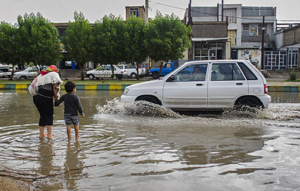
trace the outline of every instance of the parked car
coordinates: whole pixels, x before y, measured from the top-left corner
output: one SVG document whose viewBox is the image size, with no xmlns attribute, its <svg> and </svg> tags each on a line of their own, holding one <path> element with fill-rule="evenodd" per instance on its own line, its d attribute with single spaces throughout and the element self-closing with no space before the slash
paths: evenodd
<svg viewBox="0 0 300 191">
<path fill-rule="evenodd" d="M 25 79 L 33 79 L 39 74 L 38 69 L 38 68 L 34 66 L 35 67 L 29 67 L 26 69 L 25 70 L 14 73 L 13 78 L 14 80 Z"/>
<path fill-rule="evenodd" d="M 128 77 L 135 78 L 136 78 L 137 72 L 136 68 L 134 66 L 130 65 L 121 64 L 117 66 L 119 67 L 119 68 L 127 71 L 128 73 Z M 146 69 L 144 68 L 140 68 L 138 69 L 139 73 L 139 76 L 144 76 L 146 73 Z"/>
<path fill-rule="evenodd" d="M 112 69 L 110 64 L 106 65 L 98 66 L 96 69 L 88 71 L 86 74 L 86 78 L 87 77 L 91 80 L 93 80 L 95 77 L 96 79 L 103 78 L 110 78 L 112 74 Z M 114 65 L 113 64 L 114 70 L 114 75 L 119 79 L 121 79 L 127 77 L 128 75 L 127 71 L 123 69 L 120 69 L 118 66 Z"/>
<path fill-rule="evenodd" d="M 184 64 L 184 61 L 178 60 L 174 61 L 172 61 L 164 64 L 162 69 L 160 73 L 160 68 L 153 68 L 149 70 L 150 74 L 153 78 L 153 79 L 157 79 L 161 76 L 164 76 L 168 74 L 173 71 L 179 67 L 183 64 Z M 159 72 L 160 74 L 159 76 Z"/>
<path fill-rule="evenodd" d="M 257 68 L 248 61 L 244 60 L 208 60 L 206 61 L 194 61 L 186 63 L 171 73 L 160 79 L 136 84 L 126 87 L 122 96 L 121 97 L 121 102 L 132 102 L 142 100 L 165 106 L 174 110 L 181 111 L 214 110 L 222 110 L 228 108 L 233 108 L 236 106 L 248 105 L 252 107 L 257 107 L 268 108 L 271 98 L 268 94 L 268 88 L 264 77 Z M 196 70 L 199 72 L 195 75 Z"/>
<path fill-rule="evenodd" d="M 72 67 L 72 61 L 65 61 L 65 67 Z M 76 61 L 74 61 L 75 68 L 78 68 L 79 67 Z"/>
<path fill-rule="evenodd" d="M 11 75 L 11 71 L 9 66 L 7 65 L 0 65 L 0 77 L 10 77 Z"/>
</svg>

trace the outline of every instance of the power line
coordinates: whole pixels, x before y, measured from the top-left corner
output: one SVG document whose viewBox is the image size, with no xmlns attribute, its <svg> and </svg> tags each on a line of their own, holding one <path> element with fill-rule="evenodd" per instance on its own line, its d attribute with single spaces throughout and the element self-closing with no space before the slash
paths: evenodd
<svg viewBox="0 0 300 191">
<path fill-rule="evenodd" d="M 197 8 L 197 7 L 192 7 L 192 8 L 191 12 L 194 13 L 198 13 L 202 14 L 207 15 L 218 17 L 222 16 L 223 15 L 210 13 L 199 11 L 193 10 L 193 8 Z M 277 21 L 286 22 L 300 22 L 300 20 L 287 20 L 267 19 L 267 21 L 271 21 L 273 22 Z M 184 10 L 186 10 L 186 8 L 182 8 L 169 5 L 161 3 L 155 2 L 155 6 L 157 4 L 168 7 Z M 231 16 L 231 18 L 239 19 L 243 19 L 256 20 L 261 21 L 261 18 L 249 18 L 245 17 Z M 258 8 L 259 7 L 252 7 L 254 8 L 246 7 L 242 7 L 242 9 L 254 10 Z M 255 17 L 261 16 L 262 18 L 263 16 L 263 15 L 259 15 Z M 198 9 L 199 8 L 201 7 L 198 7 Z"/>
</svg>

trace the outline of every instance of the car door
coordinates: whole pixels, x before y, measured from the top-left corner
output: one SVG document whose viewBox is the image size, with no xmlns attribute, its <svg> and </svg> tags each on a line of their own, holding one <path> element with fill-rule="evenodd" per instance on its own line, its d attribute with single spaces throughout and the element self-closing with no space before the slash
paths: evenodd
<svg viewBox="0 0 300 191">
<path fill-rule="evenodd" d="M 229 108 L 233 107 L 234 101 L 242 95 L 245 95 L 249 93 L 247 80 L 245 78 L 238 65 L 234 62 L 230 63 L 215 62 L 215 63 L 210 64 L 211 70 L 210 80 L 208 83 L 208 108 Z"/>
<path fill-rule="evenodd" d="M 181 108 L 185 109 L 206 108 L 207 106 L 207 83 L 206 79 L 207 73 L 207 69 L 208 63 L 202 64 L 193 64 L 189 65 L 170 77 L 165 83 L 163 89 L 163 99 L 164 105 L 170 108 Z M 191 79 L 192 74 L 194 67 L 200 67 L 202 74 L 203 78 Z"/>
<path fill-rule="evenodd" d="M 37 76 L 38 72 L 39 71 L 35 68 L 33 68 L 29 70 L 27 76 L 28 79 L 33 79 Z"/>
</svg>

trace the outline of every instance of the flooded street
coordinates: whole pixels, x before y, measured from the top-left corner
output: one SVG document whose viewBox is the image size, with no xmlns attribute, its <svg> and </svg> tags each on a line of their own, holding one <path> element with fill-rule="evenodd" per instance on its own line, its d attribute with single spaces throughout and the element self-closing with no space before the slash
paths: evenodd
<svg viewBox="0 0 300 191">
<path fill-rule="evenodd" d="M 250 113 L 238 113 L 234 111 L 228 111 L 221 114 L 203 114 L 196 116 L 184 116 L 160 107 L 156 108 L 132 104 L 121 103 L 114 97 L 120 97 L 122 91 L 76 91 L 81 101 L 86 117 L 80 119 L 80 129 L 78 142 L 74 137 L 74 129 L 72 129 L 72 140 L 68 141 L 63 116 L 63 105 L 54 110 L 53 140 L 39 139 L 39 132 L 38 125 L 39 115 L 33 103 L 31 95 L 26 91 L 0 90 L 0 166 L 11 172 L 10 175 L 31 180 L 38 190 L 103 190 L 107 191 L 136 190 L 152 191 L 157 190 L 172 190 L 176 191 L 197 190 L 298 190 L 300 186 L 300 102 L 300 96 L 296 93 L 271 92 L 272 102 L 269 108 L 256 114 Z"/>
</svg>

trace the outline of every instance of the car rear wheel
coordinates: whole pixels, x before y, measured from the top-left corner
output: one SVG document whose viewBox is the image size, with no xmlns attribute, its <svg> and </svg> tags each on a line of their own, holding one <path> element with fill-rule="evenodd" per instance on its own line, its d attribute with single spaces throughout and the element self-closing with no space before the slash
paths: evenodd
<svg viewBox="0 0 300 191">
<path fill-rule="evenodd" d="M 94 75 L 89 75 L 89 79 L 92 80 L 95 78 Z"/>
<path fill-rule="evenodd" d="M 261 103 L 256 99 L 252 97 L 246 97 L 242 98 L 237 102 L 235 106 L 236 106 L 236 109 L 240 110 L 246 106 L 253 108 L 259 108 L 261 107 Z"/>
<path fill-rule="evenodd" d="M 131 74 L 131 78 L 135 79 L 137 74 L 133 73 Z"/>
<path fill-rule="evenodd" d="M 148 101 L 148 102 L 160 105 L 162 104 L 158 101 L 160 100 L 157 100 L 155 97 L 151 96 L 143 96 L 139 98 L 135 101 Z"/>
<path fill-rule="evenodd" d="M 157 72 L 153 72 L 152 75 L 153 79 L 158 79 L 159 77 L 159 73 Z"/>
</svg>

